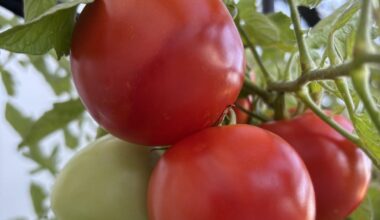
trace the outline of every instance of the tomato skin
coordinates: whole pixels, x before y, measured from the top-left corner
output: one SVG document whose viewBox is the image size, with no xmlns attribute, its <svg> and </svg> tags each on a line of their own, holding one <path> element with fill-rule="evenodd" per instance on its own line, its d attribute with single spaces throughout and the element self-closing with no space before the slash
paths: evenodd
<svg viewBox="0 0 380 220">
<path fill-rule="evenodd" d="M 119 220 L 131 219 L 136 220 L 147 220 L 146 197 L 148 182 L 155 160 L 154 155 L 150 148 L 127 143 L 111 136 L 112 135 L 106 135 L 83 149 L 70 160 L 58 176 L 54 185 L 51 198 L 52 208 L 57 218 L 61 220 L 104 220 L 106 219 Z"/>
<path fill-rule="evenodd" d="M 311 176 L 316 194 L 317 208 L 317 220 L 342 220 L 347 216 L 360 204 L 366 193 L 370 181 L 371 171 L 371 162 L 362 151 L 310 111 L 305 114 L 288 121 L 279 121 L 272 123 L 263 125 L 261 127 L 277 134 L 289 142 L 300 155 L 306 165 Z M 351 123 L 342 116 L 334 116 L 335 120 L 348 130 L 353 130 Z"/>
<path fill-rule="evenodd" d="M 244 48 L 234 23 L 223 3 L 219 0 L 146 0 L 142 1 L 132 0 L 97 0 L 85 8 L 79 19 L 73 35 L 71 51 L 71 63 L 75 85 L 84 104 L 95 120 L 103 127 L 114 135 L 130 142 L 151 146 L 172 144 L 190 134 L 215 124 L 228 106 L 234 103 L 242 86 L 245 66 Z"/>
<path fill-rule="evenodd" d="M 234 109 L 236 116 L 236 122 L 239 124 L 247 124 L 249 121 L 249 115 L 241 110 L 237 107 L 234 107 Z M 252 111 L 252 103 L 249 97 L 245 98 L 239 98 L 235 103 L 235 105 L 238 105 L 243 108 L 249 111 Z"/>
<path fill-rule="evenodd" d="M 314 220 L 315 208 L 314 194 L 310 178 L 302 161 L 296 153 L 284 140 L 269 132 L 253 126 L 245 125 L 230 126 L 209 128 L 188 137 L 174 145 L 162 156 L 154 170 L 149 184 L 148 197 L 149 220 L 257 220 Z"/>
</svg>

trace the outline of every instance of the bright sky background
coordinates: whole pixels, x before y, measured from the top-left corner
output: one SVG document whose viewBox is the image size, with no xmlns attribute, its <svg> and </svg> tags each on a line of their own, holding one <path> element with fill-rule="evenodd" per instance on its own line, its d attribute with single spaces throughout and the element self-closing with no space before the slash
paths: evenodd
<svg viewBox="0 0 380 220">
<path fill-rule="evenodd" d="M 49 175 L 43 173 L 39 175 L 31 177 L 28 172 L 34 168 L 34 164 L 25 158 L 17 152 L 16 147 L 20 140 L 15 132 L 4 119 L 4 108 L 7 101 L 9 100 L 3 87 L 0 85 L 0 220 L 10 220 L 19 217 L 24 217 L 28 220 L 34 219 L 34 213 L 30 199 L 29 192 L 29 185 L 32 180 L 42 184 L 49 188 L 52 186 L 53 181 Z M 10 62 L 7 67 L 15 74 L 16 81 L 19 85 L 17 91 L 17 96 L 11 102 L 22 109 L 27 110 L 26 115 L 34 117 L 37 117 L 50 108 L 52 103 L 56 98 L 52 91 L 46 85 L 44 79 L 31 68 L 26 71 L 18 66 L 17 62 Z M 325 1 L 321 7 L 320 13 L 324 16 L 330 13 L 331 9 L 339 7 L 345 0 L 332 0 Z M 288 14 L 288 10 L 284 2 L 277 5 L 276 10 L 281 10 Z M 62 155 L 61 161 L 66 161 L 71 155 L 70 151 L 60 155 Z M 0 50 L 0 62 L 4 59 L 7 52 Z M 54 137 L 51 137 L 47 143 L 55 142 Z M 0 10 L 1 15 L 5 13 L 4 10 Z"/>
</svg>

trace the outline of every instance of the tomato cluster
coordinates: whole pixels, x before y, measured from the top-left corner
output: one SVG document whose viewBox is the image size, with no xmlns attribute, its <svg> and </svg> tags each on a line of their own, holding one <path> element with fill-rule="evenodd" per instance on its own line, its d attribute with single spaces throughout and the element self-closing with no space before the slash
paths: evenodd
<svg viewBox="0 0 380 220">
<path fill-rule="evenodd" d="M 222 118 L 226 108 L 234 104 L 242 87 L 245 68 L 244 49 L 237 30 L 224 4 L 219 0 L 137 0 L 98 0 L 84 8 L 73 34 L 71 57 L 74 82 L 82 101 L 93 118 L 111 134 L 97 140 L 78 153 L 66 166 L 57 178 L 52 195 L 52 208 L 59 220 L 133 219 L 172 220 L 342 220 L 358 205 L 363 198 L 369 183 L 371 167 L 369 160 L 363 152 L 331 128 L 312 113 L 307 113 L 294 119 L 266 124 L 261 127 L 246 125 L 213 126 Z M 156 151 L 151 146 L 171 145 L 159 160 Z M 237 103 L 249 111 L 252 106 L 251 100 L 246 99 Z M 348 129 L 352 129 L 348 121 L 339 115 L 336 120 Z M 238 115 L 239 123 L 247 123 L 248 115 Z"/>
</svg>

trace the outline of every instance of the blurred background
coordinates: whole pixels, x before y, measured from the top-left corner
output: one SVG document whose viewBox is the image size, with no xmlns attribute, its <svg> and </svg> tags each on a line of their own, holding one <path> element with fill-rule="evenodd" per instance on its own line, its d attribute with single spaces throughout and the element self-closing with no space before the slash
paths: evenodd
<svg viewBox="0 0 380 220">
<path fill-rule="evenodd" d="M 77 150 L 95 137 L 96 131 L 96 125 L 89 116 L 85 113 L 74 119 L 66 122 L 64 131 L 51 132 L 50 125 L 45 125 L 49 133 L 36 148 L 17 148 L 21 140 L 23 126 L 27 126 L 29 121 L 35 122 L 42 116 L 51 117 L 59 116 L 57 109 L 53 104 L 72 100 L 77 98 L 70 78 L 69 61 L 64 58 L 60 62 L 56 61 L 53 55 L 39 56 L 29 56 L 10 53 L 4 50 L 0 50 L 0 65 L 1 79 L 7 83 L 0 84 L 0 220 L 40 219 L 39 213 L 46 212 L 49 206 L 48 198 L 49 192 L 54 180 L 54 176 Z M 0 0 L 0 32 L 10 27 L 23 22 L 22 1 L 16 0 Z M 318 22 L 319 18 L 327 16 L 346 1 L 343 0 L 325 0 L 317 9 L 299 8 L 304 18 L 302 23 L 306 29 Z M 279 11 L 289 14 L 288 7 L 286 1 L 280 0 L 273 1 L 269 0 L 257 1 L 259 10 L 266 12 Z M 17 123 L 21 118 L 24 123 Z M 50 112 L 50 115 L 46 116 L 46 112 Z"/>
</svg>

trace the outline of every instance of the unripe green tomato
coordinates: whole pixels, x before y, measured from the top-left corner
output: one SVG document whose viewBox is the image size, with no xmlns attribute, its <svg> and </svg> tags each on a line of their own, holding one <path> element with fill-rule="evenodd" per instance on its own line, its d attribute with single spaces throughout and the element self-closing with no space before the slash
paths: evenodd
<svg viewBox="0 0 380 220">
<path fill-rule="evenodd" d="M 153 165 L 156 159 L 150 148 L 124 142 L 110 135 L 106 135 L 83 149 L 69 161 L 57 178 L 53 190 L 51 200 L 53 210 L 59 220 L 147 220 L 146 199 L 147 187 Z"/>
</svg>

